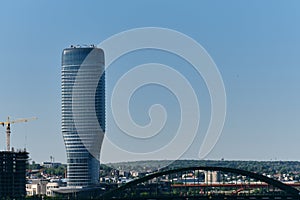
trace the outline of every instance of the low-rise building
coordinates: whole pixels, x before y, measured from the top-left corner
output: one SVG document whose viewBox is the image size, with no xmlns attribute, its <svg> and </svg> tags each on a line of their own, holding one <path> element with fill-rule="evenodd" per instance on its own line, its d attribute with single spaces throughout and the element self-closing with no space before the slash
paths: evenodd
<svg viewBox="0 0 300 200">
<path fill-rule="evenodd" d="M 34 179 L 36 180 L 30 180 L 29 183 L 26 184 L 26 190 L 27 196 L 45 195 L 46 195 L 46 186 L 48 182 L 48 180 L 38 179 Z"/>
<path fill-rule="evenodd" d="M 53 189 L 56 189 L 60 187 L 60 186 L 59 182 L 49 182 L 48 184 L 47 182 L 46 189 L 46 195 L 49 196 L 55 196 L 53 192 Z"/>
<path fill-rule="evenodd" d="M 57 188 L 66 186 L 66 182 L 62 180 L 54 180 L 40 179 L 37 179 L 33 180 L 29 180 L 29 183 L 26 184 L 26 190 L 27 196 L 44 196 L 42 195 L 50 196 L 54 196 L 53 191 L 53 189 L 59 189 Z"/>
<path fill-rule="evenodd" d="M 53 162 L 45 161 L 47 162 L 43 162 L 42 165 L 43 167 L 48 168 L 54 168 L 58 167 L 62 165 L 62 163 L 58 162 Z"/>
</svg>

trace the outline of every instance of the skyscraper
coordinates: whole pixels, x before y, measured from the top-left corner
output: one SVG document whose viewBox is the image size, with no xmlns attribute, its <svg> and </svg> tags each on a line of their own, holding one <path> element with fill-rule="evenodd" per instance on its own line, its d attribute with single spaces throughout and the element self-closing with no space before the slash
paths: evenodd
<svg viewBox="0 0 300 200">
<path fill-rule="evenodd" d="M 67 169 L 68 187 L 81 186 L 90 186 L 99 183 L 99 172 L 100 164 L 99 160 L 101 144 L 105 130 L 105 84 L 104 61 L 104 54 L 102 49 L 97 48 L 92 45 L 88 47 L 72 46 L 63 50 L 62 57 L 62 132 L 67 154 Z"/>
</svg>

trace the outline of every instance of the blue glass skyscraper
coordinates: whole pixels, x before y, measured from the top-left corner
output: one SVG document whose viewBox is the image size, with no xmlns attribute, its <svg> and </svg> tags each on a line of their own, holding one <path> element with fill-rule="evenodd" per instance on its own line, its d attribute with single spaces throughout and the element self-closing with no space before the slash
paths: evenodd
<svg viewBox="0 0 300 200">
<path fill-rule="evenodd" d="M 103 50 L 92 46 L 86 47 L 72 46 L 63 50 L 62 59 L 62 132 L 67 154 L 67 171 L 68 187 L 81 186 L 90 186 L 99 183 L 99 172 L 100 164 L 99 160 L 100 154 L 101 144 L 105 130 L 105 84 L 104 61 L 104 55 Z"/>
</svg>

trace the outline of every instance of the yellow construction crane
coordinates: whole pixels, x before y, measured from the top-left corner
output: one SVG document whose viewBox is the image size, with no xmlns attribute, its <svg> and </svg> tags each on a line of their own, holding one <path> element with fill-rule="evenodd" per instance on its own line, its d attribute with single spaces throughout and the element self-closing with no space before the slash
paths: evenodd
<svg viewBox="0 0 300 200">
<path fill-rule="evenodd" d="M 6 139 L 7 151 L 10 151 L 10 133 L 11 133 L 10 129 L 10 125 L 15 123 L 28 122 L 30 120 L 34 120 L 38 119 L 36 117 L 30 118 L 19 119 L 10 121 L 10 118 L 8 117 L 7 121 L 3 122 L 0 122 L 0 125 L 4 126 L 5 124 L 6 126 Z"/>
</svg>

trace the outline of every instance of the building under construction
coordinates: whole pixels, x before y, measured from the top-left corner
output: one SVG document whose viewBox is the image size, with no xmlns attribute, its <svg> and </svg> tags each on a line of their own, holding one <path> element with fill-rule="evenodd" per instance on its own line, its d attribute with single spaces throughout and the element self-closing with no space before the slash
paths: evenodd
<svg viewBox="0 0 300 200">
<path fill-rule="evenodd" d="M 26 195 L 26 187 L 25 189 L 26 181 L 26 168 L 28 157 L 28 152 L 25 151 L 27 150 L 21 151 L 17 151 L 11 150 L 13 151 L 1 151 L 0 154 L 0 199 L 24 199 Z"/>
</svg>

